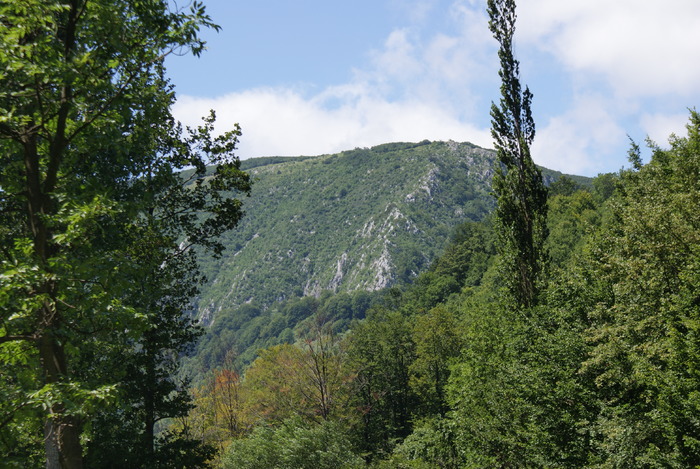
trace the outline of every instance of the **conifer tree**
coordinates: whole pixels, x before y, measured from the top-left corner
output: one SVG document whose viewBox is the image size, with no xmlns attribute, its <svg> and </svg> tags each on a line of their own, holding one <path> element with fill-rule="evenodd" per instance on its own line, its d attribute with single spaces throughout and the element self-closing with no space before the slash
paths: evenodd
<svg viewBox="0 0 700 469">
<path fill-rule="evenodd" d="M 499 105 L 492 103 L 492 134 L 500 164 L 493 179 L 493 187 L 498 199 L 495 220 L 495 225 L 502 265 L 501 275 L 516 305 L 527 307 L 536 305 L 540 286 L 547 262 L 547 257 L 544 247 L 547 231 L 546 223 L 547 209 L 546 203 L 547 191 L 543 183 L 541 173 L 532 160 L 529 149 L 535 135 L 535 126 L 531 110 L 532 94 L 527 87 L 522 91 L 519 76 L 519 61 L 515 59 L 513 52 L 513 41 L 516 17 L 514 0 L 488 0 L 489 28 L 500 45 L 498 54 L 500 59 L 501 97 Z"/>
</svg>

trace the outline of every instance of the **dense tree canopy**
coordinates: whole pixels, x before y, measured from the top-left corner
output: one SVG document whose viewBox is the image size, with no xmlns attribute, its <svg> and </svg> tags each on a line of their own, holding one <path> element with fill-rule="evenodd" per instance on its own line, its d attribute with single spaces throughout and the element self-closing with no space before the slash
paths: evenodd
<svg viewBox="0 0 700 469">
<path fill-rule="evenodd" d="M 139 398 L 144 412 L 142 423 L 146 447 L 153 446 L 153 423 L 164 414 L 157 401 L 170 394 L 164 350 L 178 351 L 192 336 L 180 316 L 189 296 L 196 290 L 197 276 L 188 247 L 198 245 L 220 252 L 215 236 L 235 225 L 242 214 L 240 201 L 230 196 L 230 190 L 249 191 L 248 181 L 233 153 L 240 130 L 212 138 L 213 116 L 199 128 L 183 131 L 169 113 L 174 97 L 164 76 L 163 58 L 171 52 L 184 49 L 199 55 L 204 45 L 196 34 L 201 27 L 215 27 L 199 3 L 193 3 L 189 11 L 172 11 L 166 1 L 116 0 L 86 1 L 17 0 L 0 4 L 0 173 L 1 261 L 0 294 L 1 451 L 3 460 L 20 464 L 45 458 L 47 467 L 82 468 L 82 441 L 88 441 L 95 410 L 125 397 L 123 383 L 140 379 L 150 392 Z M 208 173 L 206 164 L 218 165 Z"/>
<path fill-rule="evenodd" d="M 281 397 L 282 408 L 302 411 L 262 415 L 243 432 L 230 436 L 231 450 L 223 450 L 223 462 L 253 466 L 259 461 L 275 461 L 282 467 L 286 459 L 316 446 L 300 437 L 310 431 L 322 436 L 331 431 L 353 451 L 344 453 L 328 445 L 329 455 L 341 467 L 354 465 L 361 454 L 369 467 L 455 468 L 466 467 L 691 467 L 698 464 L 696 421 L 697 401 L 697 249 L 700 226 L 695 208 L 700 170 L 700 117 L 692 111 L 687 137 L 672 137 L 668 150 L 652 145 L 651 161 L 620 173 L 599 175 L 589 187 L 573 186 L 566 181 L 548 197 L 549 246 L 553 254 L 549 281 L 543 284 L 538 306 L 517 308 L 506 295 L 493 243 L 498 243 L 491 222 L 469 223 L 459 228 L 444 254 L 406 290 L 394 288 L 376 295 L 366 313 L 350 323 L 350 330 L 339 335 L 336 359 L 343 364 L 344 389 L 349 390 L 349 406 L 325 420 L 304 418 L 309 401 L 288 377 L 304 353 L 309 323 L 293 326 L 296 343 L 259 352 L 263 360 L 241 372 L 242 401 L 263 402 L 255 396 Z M 288 311 L 305 311 L 346 310 L 347 296 L 327 296 L 288 303 Z M 282 358 L 291 364 L 280 367 Z"/>
<path fill-rule="evenodd" d="M 491 109 L 500 168 L 493 180 L 499 206 L 491 219 L 459 225 L 443 255 L 407 285 L 370 293 L 362 291 L 286 299 L 274 304 L 246 303 L 211 326 L 212 335 L 198 344 L 199 360 L 186 362 L 198 381 L 192 385 L 177 370 L 200 331 L 186 313 L 202 282 L 197 255 L 222 252 L 218 236 L 238 223 L 243 214 L 238 196 L 250 192 L 250 182 L 233 153 L 240 129 L 213 138 L 213 114 L 199 128 L 183 129 L 170 116 L 174 96 L 164 76 L 163 58 L 174 50 L 202 51 L 198 28 L 214 26 L 199 3 L 187 11 L 171 11 L 166 2 L 149 0 L 17 0 L 0 3 L 0 285 L 0 464 L 9 467 L 83 468 L 258 467 L 376 467 L 435 468 L 486 467 L 639 468 L 700 466 L 700 345 L 700 214 L 700 114 L 691 110 L 687 136 L 671 136 L 668 149 L 648 141 L 652 159 L 644 165 L 637 145 L 631 147 L 631 169 L 596 177 L 588 187 L 562 177 L 547 191 L 528 151 L 534 135 L 529 90 L 522 91 L 512 49 L 516 7 L 512 0 L 488 1 L 492 32 L 500 44 L 502 101 Z M 332 194 L 328 201 L 353 196 L 351 188 Z M 376 148 L 384 155 L 407 143 Z M 352 154 L 365 160 L 371 152 L 359 150 Z M 407 267 L 414 251 L 405 249 Z"/>
<path fill-rule="evenodd" d="M 616 467 L 692 467 L 700 464 L 700 433 L 697 426 L 700 352 L 697 341 L 700 297 L 700 218 L 696 209 L 700 189 L 700 116 L 692 110 L 687 137 L 671 137 L 669 150 L 650 143 L 652 157 L 648 164 L 623 174 L 619 195 L 611 207 L 614 221 L 603 229 L 595 241 L 590 270 L 605 284 L 608 293 L 600 303 L 589 305 L 590 326 L 587 336 L 594 348 L 582 368 L 596 384 L 603 407 L 594 427 L 600 437 L 597 447 L 605 464 Z M 640 160 L 637 153 L 632 160 Z"/>
</svg>

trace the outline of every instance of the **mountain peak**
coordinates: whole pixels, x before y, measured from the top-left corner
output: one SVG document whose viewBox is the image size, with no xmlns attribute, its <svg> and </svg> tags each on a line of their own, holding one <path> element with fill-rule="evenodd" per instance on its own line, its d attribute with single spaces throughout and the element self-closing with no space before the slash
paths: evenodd
<svg viewBox="0 0 700 469">
<path fill-rule="evenodd" d="M 251 197 L 243 201 L 246 215 L 236 230 L 226 235 L 225 243 L 228 247 L 221 259 L 202 259 L 203 269 L 210 281 L 199 299 L 199 317 L 205 324 L 246 302 L 252 302 L 263 307 L 294 296 L 319 295 L 324 291 L 376 290 L 410 280 L 443 250 L 455 226 L 467 220 L 479 220 L 493 208 L 495 202 L 490 195 L 490 183 L 496 159 L 493 152 L 468 143 L 422 141 L 418 143 L 397 142 L 313 157 L 270 157 L 244 160 L 242 166 L 255 180 Z"/>
</svg>

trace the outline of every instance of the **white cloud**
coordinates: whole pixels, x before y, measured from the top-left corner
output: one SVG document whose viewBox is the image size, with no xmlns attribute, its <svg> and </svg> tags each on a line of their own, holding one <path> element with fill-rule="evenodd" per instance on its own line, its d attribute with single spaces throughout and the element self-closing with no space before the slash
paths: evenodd
<svg viewBox="0 0 700 469">
<path fill-rule="evenodd" d="M 646 96 L 671 93 L 689 96 L 697 91 L 697 83 L 700 79 L 700 61 L 695 60 L 700 39 L 700 3 L 696 0 L 641 1 L 637 0 L 522 0 L 518 6 L 519 16 L 518 37 L 550 52 L 574 73 L 592 73 L 596 77 L 602 77 L 612 88 L 618 96 Z"/>
<path fill-rule="evenodd" d="M 174 110 L 175 116 L 186 124 L 192 125 L 211 108 L 216 110 L 221 132 L 237 122 L 241 124 L 243 132 L 239 153 L 242 157 L 322 154 L 395 141 L 446 140 L 469 141 L 481 146 L 491 147 L 490 132 L 487 127 L 488 105 L 470 85 L 483 82 L 486 75 L 481 48 L 469 43 L 469 28 L 463 36 L 434 35 L 423 42 L 410 28 L 396 29 L 388 36 L 382 48 L 370 53 L 370 68 L 355 71 L 354 79 L 350 82 L 311 92 L 307 89 L 289 87 L 252 89 L 233 93 L 214 99 L 180 96 Z M 496 69 L 488 71 L 489 81 L 495 82 Z M 480 120 L 484 125 L 474 124 Z"/>
<path fill-rule="evenodd" d="M 310 155 L 334 152 L 393 141 L 448 140 L 469 141 L 488 148 L 492 147 L 488 118 L 490 99 L 498 100 L 497 46 L 487 27 L 483 0 L 395 0 L 395 5 L 406 8 L 409 25 L 392 31 L 381 46 L 368 54 L 368 63 L 354 70 L 353 80 L 319 89 L 298 87 L 258 88 L 235 92 L 215 99 L 181 96 L 174 110 L 177 117 L 189 124 L 212 108 L 217 109 L 222 131 L 238 121 L 243 127 L 240 156 Z M 616 170 L 626 161 L 627 132 L 638 137 L 640 130 L 663 143 L 671 132 L 681 133 L 688 115 L 679 115 L 678 110 L 697 105 L 700 66 L 695 49 L 700 42 L 700 0 L 633 1 L 629 0 L 523 0 L 519 1 L 515 51 L 528 59 L 522 73 L 540 80 L 534 107 L 547 110 L 539 118 L 533 156 L 538 164 L 570 173 L 594 175 L 598 172 Z"/>
<path fill-rule="evenodd" d="M 381 78 L 385 80 L 391 80 L 406 81 L 421 73 L 423 69 L 423 64 L 416 56 L 415 48 L 409 39 L 407 29 L 400 29 L 392 31 L 385 43 L 383 50 L 373 52 L 373 61 L 376 68 L 375 73 L 381 74 Z"/>
<path fill-rule="evenodd" d="M 685 136 L 685 126 L 688 122 L 688 113 L 682 114 L 646 113 L 640 117 L 640 123 L 642 128 L 646 134 L 651 140 L 664 147 L 670 136 L 675 133 L 678 136 Z"/>
<path fill-rule="evenodd" d="M 598 96 L 581 96 L 575 100 L 574 106 L 564 114 L 551 118 L 537 134 L 532 149 L 533 158 L 537 164 L 571 174 L 595 174 L 599 168 L 609 166 L 609 162 L 605 160 L 610 148 L 625 138 L 625 133 L 607 109 L 605 100 Z"/>
<path fill-rule="evenodd" d="M 567 154 L 566 167 L 586 174 L 619 169 L 628 148 L 627 134 L 633 135 L 636 140 L 648 135 L 663 146 L 672 132 L 683 134 L 687 115 L 678 111 L 696 105 L 699 98 L 697 84 L 700 80 L 700 61 L 695 60 L 700 39 L 700 2 L 693 0 L 644 1 L 635 0 L 523 0 L 518 2 L 517 48 L 527 54 L 538 50 L 553 59 L 556 65 L 550 69 L 567 77 L 570 93 L 577 98 L 556 103 L 551 107 L 558 108 L 538 136 L 537 146 L 544 165 L 564 170 L 556 161 L 556 154 Z"/>
<path fill-rule="evenodd" d="M 218 130 L 230 129 L 235 122 L 239 122 L 244 130 L 238 154 L 244 158 L 259 156 L 289 156 L 322 154 L 395 141 L 448 140 L 460 135 L 460 139 L 484 146 L 490 146 L 490 131 L 460 121 L 439 106 L 430 103 L 416 102 L 392 102 L 376 97 L 360 87 L 337 87 L 308 98 L 297 92 L 287 89 L 257 89 L 231 94 L 215 99 L 181 97 L 174 108 L 174 115 L 185 123 L 192 125 L 212 107 L 217 111 Z M 335 99 L 342 104 L 329 109 L 325 103 Z"/>
</svg>

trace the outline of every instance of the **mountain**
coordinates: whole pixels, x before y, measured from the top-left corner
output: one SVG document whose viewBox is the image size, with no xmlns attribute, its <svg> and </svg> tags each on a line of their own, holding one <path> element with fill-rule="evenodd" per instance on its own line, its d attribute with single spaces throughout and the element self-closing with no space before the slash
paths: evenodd
<svg viewBox="0 0 700 469">
<path fill-rule="evenodd" d="M 418 143 L 392 143 L 328 155 L 289 158 L 281 157 L 257 158 L 243 161 L 242 166 L 255 180 L 251 197 L 244 200 L 246 215 L 237 229 L 229 233 L 224 240 L 227 248 L 220 259 L 201 257 L 202 269 L 209 280 L 197 301 L 196 314 L 203 325 L 211 325 L 218 317 L 232 315 L 242 304 L 252 304 L 263 309 L 276 302 L 296 297 L 318 295 L 325 290 L 336 292 L 371 291 L 410 281 L 441 253 L 455 227 L 464 221 L 482 219 L 496 205 L 489 188 L 496 162 L 495 152 L 467 143 L 422 141 Z M 546 180 L 553 181 L 562 174 L 544 169 Z"/>
</svg>

